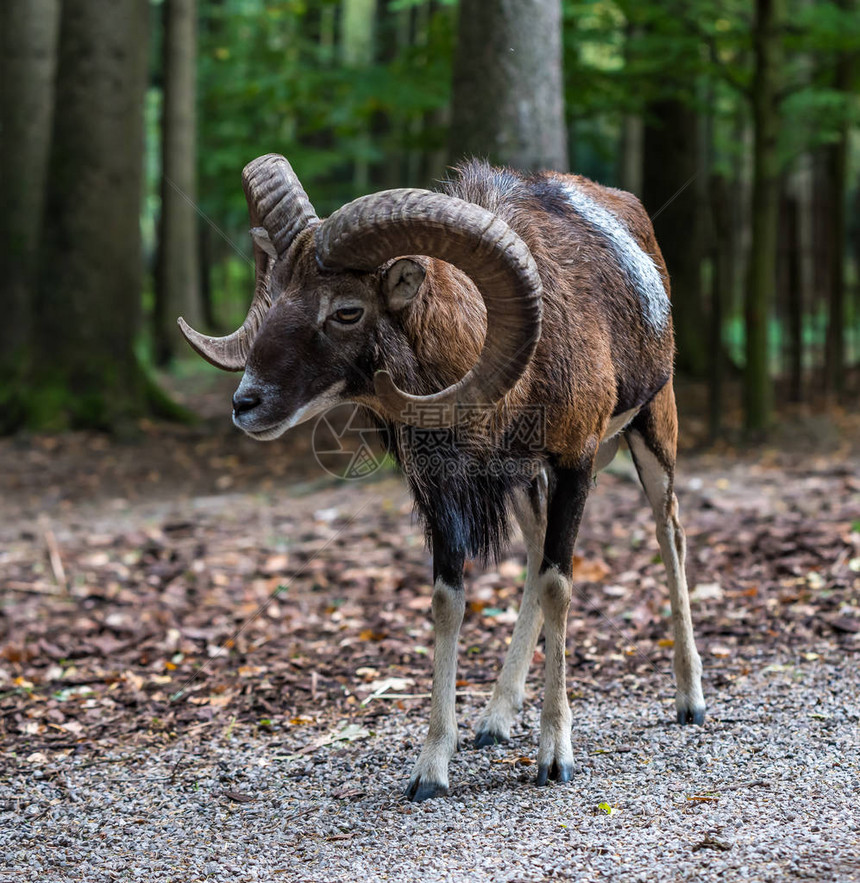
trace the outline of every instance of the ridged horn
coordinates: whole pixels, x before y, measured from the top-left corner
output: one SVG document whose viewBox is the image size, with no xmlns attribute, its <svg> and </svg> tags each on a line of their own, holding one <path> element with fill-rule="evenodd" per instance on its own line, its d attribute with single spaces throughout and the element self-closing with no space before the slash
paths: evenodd
<svg viewBox="0 0 860 883">
<path fill-rule="evenodd" d="M 378 371 L 374 378 L 376 393 L 388 416 L 397 421 L 426 427 L 454 425 L 471 410 L 460 406 L 493 405 L 511 390 L 525 371 L 541 335 L 542 285 L 533 257 L 525 243 L 503 220 L 481 207 L 447 195 L 416 189 L 390 190 L 357 199 L 332 214 L 315 231 L 316 256 L 322 267 L 372 270 L 394 257 L 413 254 L 439 258 L 461 269 L 476 283 L 487 309 L 487 332 L 479 360 L 460 381 L 437 393 L 422 397 L 399 390 L 388 371 Z"/>
<path fill-rule="evenodd" d="M 266 232 L 277 257 L 283 257 L 298 234 L 306 227 L 317 220 L 317 216 L 306 194 L 288 161 L 282 155 L 270 154 L 255 159 L 244 168 L 242 177 L 252 229 L 261 228 Z M 190 327 L 181 316 L 178 320 L 180 330 L 194 350 L 213 365 L 226 371 L 239 371 L 244 369 L 251 346 L 271 305 L 269 278 L 274 259 L 269 250 L 259 245 L 255 236 L 254 250 L 255 262 L 255 291 L 247 316 L 238 330 L 224 337 L 213 337 L 201 334 Z"/>
</svg>

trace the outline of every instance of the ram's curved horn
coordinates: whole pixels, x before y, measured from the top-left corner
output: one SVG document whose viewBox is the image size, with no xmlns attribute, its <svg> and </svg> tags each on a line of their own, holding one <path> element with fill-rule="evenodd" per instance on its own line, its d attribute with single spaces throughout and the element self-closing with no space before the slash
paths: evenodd
<svg viewBox="0 0 860 883">
<path fill-rule="evenodd" d="M 460 381 L 437 393 L 424 396 L 411 395 L 397 388 L 388 371 L 378 371 L 374 378 L 377 397 L 390 418 L 403 422 L 425 426 L 446 426 L 457 422 L 475 405 L 494 405 L 519 381 L 533 354 L 541 333 L 542 287 L 536 264 L 526 244 L 504 221 L 481 207 L 447 195 L 422 190 L 406 189 L 387 191 L 363 197 L 343 206 L 314 231 L 318 260 L 323 267 L 373 270 L 391 258 L 411 254 L 431 256 L 451 263 L 471 277 L 479 289 L 487 310 L 487 332 L 479 360 Z"/>
<path fill-rule="evenodd" d="M 249 208 L 255 255 L 255 291 L 247 316 L 238 330 L 224 337 L 211 337 L 195 331 L 180 317 L 178 321 L 181 331 L 192 347 L 205 359 L 219 368 L 230 371 L 243 370 L 253 341 L 271 305 L 269 282 L 271 266 L 277 258 L 283 257 L 299 232 L 318 219 L 305 192 L 287 160 L 279 155 L 272 154 L 256 158 L 243 169 L 243 185 Z"/>
</svg>

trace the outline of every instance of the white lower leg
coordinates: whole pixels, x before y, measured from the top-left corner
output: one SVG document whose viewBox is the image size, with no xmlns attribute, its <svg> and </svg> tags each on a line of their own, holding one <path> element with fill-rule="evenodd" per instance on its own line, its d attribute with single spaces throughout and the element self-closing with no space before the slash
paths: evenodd
<svg viewBox="0 0 860 883">
<path fill-rule="evenodd" d="M 451 587 L 441 580 L 436 580 L 432 602 L 435 636 L 434 667 L 431 706 L 428 734 L 410 780 L 409 794 L 421 797 L 421 786 L 434 793 L 444 793 L 448 785 L 448 763 L 457 748 L 457 728 L 455 706 L 458 636 L 465 609 L 465 597 L 462 588 Z"/>
<path fill-rule="evenodd" d="M 637 432 L 632 432 L 627 437 L 644 488 L 656 520 L 658 541 L 666 570 L 672 614 L 674 639 L 674 670 L 677 688 L 675 702 L 679 723 L 701 723 L 704 718 L 705 706 L 701 684 L 702 664 L 695 645 L 685 567 L 685 536 L 679 520 L 677 499 L 671 489 L 670 475 Z"/>
<path fill-rule="evenodd" d="M 532 487 L 514 499 L 516 516 L 521 528 L 527 551 L 527 572 L 522 601 L 509 648 L 491 698 L 478 721 L 476 742 L 479 747 L 508 739 L 513 722 L 523 703 L 526 679 L 543 622 L 543 614 L 540 604 L 538 585 L 543 557 L 544 538 L 546 529 L 547 475 L 541 472 L 536 478 Z"/>
<path fill-rule="evenodd" d="M 522 603 L 502 669 L 494 688 L 493 694 L 477 725 L 478 739 L 484 738 L 485 744 L 491 741 L 503 741 L 509 738 L 512 724 L 523 703 L 526 679 L 543 622 L 543 616 L 538 595 L 538 572 L 543 554 L 530 552 L 528 556 L 528 569 Z"/>
<path fill-rule="evenodd" d="M 657 535 L 662 555 L 666 568 L 672 615 L 674 640 L 674 654 L 673 665 L 677 688 L 675 704 L 678 715 L 688 721 L 701 722 L 705 707 L 701 682 L 702 664 L 695 643 L 685 568 L 685 537 L 677 515 L 677 502 L 673 495 L 671 509 L 663 524 L 658 525 Z"/>
<path fill-rule="evenodd" d="M 548 777 L 568 781 L 572 775 L 571 714 L 567 698 L 566 683 L 566 643 L 567 619 L 571 595 L 571 581 L 554 568 L 544 572 L 541 576 L 539 586 L 539 597 L 545 620 L 546 685 L 541 717 L 541 726 L 538 756 L 538 783 L 545 783 Z"/>
</svg>

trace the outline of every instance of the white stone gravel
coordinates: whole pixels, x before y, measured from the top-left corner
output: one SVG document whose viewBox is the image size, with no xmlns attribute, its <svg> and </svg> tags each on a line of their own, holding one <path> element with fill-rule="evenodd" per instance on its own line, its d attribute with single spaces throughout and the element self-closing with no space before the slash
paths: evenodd
<svg viewBox="0 0 860 883">
<path fill-rule="evenodd" d="M 296 758 L 293 753 L 321 734 L 299 726 L 268 735 L 226 724 L 220 735 L 200 745 L 187 735 L 165 748 L 135 748 L 114 755 L 6 755 L 0 780 L 0 882 L 7 883 L 67 883 L 250 881 L 321 883 L 392 881 L 696 881 L 860 881 L 860 684 L 855 657 L 835 654 L 809 663 L 801 658 L 765 660 L 752 671 L 719 676 L 720 686 L 705 682 L 711 713 L 704 728 L 675 726 L 670 679 L 656 673 L 626 693 L 621 681 L 574 703 L 574 750 L 578 771 L 572 784 L 538 789 L 533 783 L 535 767 L 515 764 L 518 756 L 535 757 L 538 705 L 530 702 L 510 745 L 480 752 L 467 747 L 478 708 L 470 701 L 460 707 L 462 749 L 452 763 L 450 796 L 415 806 L 401 795 L 423 733 L 426 703 L 407 700 L 405 712 L 392 704 L 373 724 L 357 715 L 356 722 L 375 729 L 366 739 L 327 746 Z M 252 798 L 244 803 L 225 796 L 224 791 Z M 616 809 L 610 816 L 597 807 L 602 802 Z"/>
</svg>

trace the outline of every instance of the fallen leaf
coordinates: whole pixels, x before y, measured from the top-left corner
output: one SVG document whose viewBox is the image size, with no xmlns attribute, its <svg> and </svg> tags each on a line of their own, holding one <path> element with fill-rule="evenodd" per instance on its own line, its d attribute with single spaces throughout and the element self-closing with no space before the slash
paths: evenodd
<svg viewBox="0 0 860 883">
<path fill-rule="evenodd" d="M 367 738 L 371 735 L 370 731 L 357 724 L 351 723 L 343 727 L 341 730 L 322 736 L 311 745 L 300 750 L 299 754 L 304 754 L 311 753 L 319 748 L 341 741 L 355 741 Z"/>
<path fill-rule="evenodd" d="M 733 845 L 726 841 L 719 840 L 708 833 L 703 839 L 703 840 L 693 846 L 692 851 L 698 851 L 702 849 L 712 849 L 720 851 L 727 851 L 731 850 Z"/>
<path fill-rule="evenodd" d="M 253 802 L 257 799 L 256 796 L 234 791 L 225 790 L 220 792 L 219 796 L 224 797 L 238 803 L 249 803 Z"/>
<path fill-rule="evenodd" d="M 587 559 L 582 556 L 574 555 L 572 561 L 572 579 L 576 581 L 589 582 L 599 582 L 605 578 L 611 572 L 609 567 L 602 561 L 598 559 Z"/>
<path fill-rule="evenodd" d="M 602 802 L 597 805 L 597 809 L 602 812 L 609 816 L 613 815 L 619 811 L 617 807 L 613 807 L 609 804 L 605 802 Z"/>
<path fill-rule="evenodd" d="M 695 603 L 706 601 L 719 601 L 723 599 L 724 595 L 723 590 L 719 584 L 715 583 L 702 583 L 696 585 L 690 594 L 690 600 Z"/>
<path fill-rule="evenodd" d="M 373 692 L 360 703 L 362 707 L 366 706 L 373 699 L 391 691 L 398 692 L 402 692 L 415 683 L 414 679 L 393 677 L 385 679 L 377 680 L 365 686 Z"/>
</svg>

